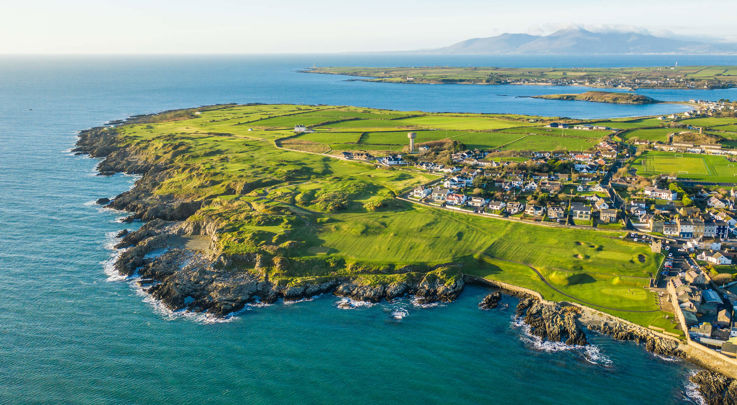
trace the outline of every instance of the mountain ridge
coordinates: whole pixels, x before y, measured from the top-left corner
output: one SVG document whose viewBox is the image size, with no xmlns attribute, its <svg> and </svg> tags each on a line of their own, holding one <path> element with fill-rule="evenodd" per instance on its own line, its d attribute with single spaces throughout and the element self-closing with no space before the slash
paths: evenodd
<svg viewBox="0 0 737 405">
<path fill-rule="evenodd" d="M 428 53 L 441 54 L 497 55 L 546 55 L 605 54 L 737 54 L 737 43 L 706 42 L 702 40 L 661 37 L 646 33 L 627 31 L 594 32 L 581 28 L 569 28 L 556 31 L 548 35 L 516 34 L 507 33 L 490 37 L 469 39 L 448 46 L 424 51 Z"/>
</svg>

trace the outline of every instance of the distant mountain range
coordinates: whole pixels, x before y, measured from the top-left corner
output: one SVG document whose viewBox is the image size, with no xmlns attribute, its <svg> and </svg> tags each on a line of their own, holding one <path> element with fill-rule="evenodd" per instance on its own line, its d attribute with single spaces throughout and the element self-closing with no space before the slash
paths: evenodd
<svg viewBox="0 0 737 405">
<path fill-rule="evenodd" d="M 737 54 L 737 44 L 660 37 L 645 33 L 631 32 L 595 32 L 580 28 L 558 30 L 550 35 L 541 36 L 525 34 L 504 34 L 492 37 L 470 39 L 442 48 L 430 50 L 424 52 L 436 54 L 519 55 L 631 54 Z"/>
</svg>

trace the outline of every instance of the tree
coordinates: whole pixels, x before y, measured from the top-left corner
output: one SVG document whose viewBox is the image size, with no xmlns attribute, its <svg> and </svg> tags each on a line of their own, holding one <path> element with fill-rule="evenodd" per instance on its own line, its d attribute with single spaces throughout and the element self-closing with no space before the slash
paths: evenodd
<svg viewBox="0 0 737 405">
<path fill-rule="evenodd" d="M 693 203 L 693 202 L 689 197 L 689 196 L 684 194 L 682 201 L 683 205 L 687 207 L 692 205 Z"/>
</svg>

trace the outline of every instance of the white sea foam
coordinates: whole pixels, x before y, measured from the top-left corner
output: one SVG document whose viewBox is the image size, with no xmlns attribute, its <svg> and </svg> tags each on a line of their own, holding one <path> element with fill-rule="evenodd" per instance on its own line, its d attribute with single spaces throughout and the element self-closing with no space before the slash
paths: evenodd
<svg viewBox="0 0 737 405">
<path fill-rule="evenodd" d="M 693 383 L 689 378 L 696 374 L 696 371 L 694 371 L 689 374 L 687 378 L 687 382 L 685 386 L 685 399 L 693 403 L 700 405 L 706 405 L 706 401 L 699 390 L 697 384 Z"/>
<path fill-rule="evenodd" d="M 232 313 L 223 318 L 218 317 L 211 314 L 194 312 L 186 310 L 180 310 L 174 311 L 170 309 L 160 301 L 155 299 L 152 295 L 148 293 L 138 284 L 136 280 L 131 280 L 129 283 L 136 293 L 138 295 L 142 297 L 144 302 L 152 307 L 155 313 L 168 320 L 184 319 L 198 323 L 208 324 L 223 323 L 231 322 L 236 319 L 238 314 L 242 313 L 243 310 Z"/>
<path fill-rule="evenodd" d="M 400 307 L 396 307 L 390 311 L 390 315 L 392 319 L 397 320 L 401 320 L 408 316 L 409 316 L 409 312 L 407 309 Z"/>
<path fill-rule="evenodd" d="M 666 362 L 678 362 L 683 361 L 679 358 L 666 356 L 652 353 L 653 356 L 657 358 Z"/>
<path fill-rule="evenodd" d="M 610 367 L 613 365 L 613 361 L 605 355 L 601 353 L 600 347 L 590 344 L 583 347 L 583 355 L 585 360 L 593 364 L 600 365 L 606 367 Z M 579 345 L 575 347 L 580 347 Z"/>
<path fill-rule="evenodd" d="M 283 304 L 286 305 L 292 305 L 303 302 L 310 302 L 321 295 L 323 294 L 319 294 L 311 297 L 309 297 L 293 300 L 283 300 Z"/>
<path fill-rule="evenodd" d="M 105 240 L 104 247 L 111 251 L 110 257 L 102 262 L 104 273 L 108 276 L 106 281 L 121 281 L 126 279 L 127 277 L 121 274 L 115 269 L 114 265 L 117 260 L 124 251 L 124 249 L 116 249 L 115 246 L 119 240 L 116 236 L 116 232 L 107 232 Z"/>
<path fill-rule="evenodd" d="M 413 306 L 419 308 L 428 309 L 426 308 L 443 307 L 446 305 L 439 302 L 422 303 L 419 298 L 413 296 L 410 301 Z"/>
<path fill-rule="evenodd" d="M 365 301 L 356 300 L 348 297 L 344 297 L 336 301 L 336 306 L 340 309 L 349 310 L 364 307 L 368 308 L 373 306 L 376 304 L 371 302 Z"/>
<path fill-rule="evenodd" d="M 556 352 L 575 351 L 581 354 L 584 360 L 592 364 L 599 365 L 605 367 L 612 367 L 613 361 L 601 352 L 599 347 L 591 344 L 583 346 L 579 345 L 568 345 L 562 342 L 556 342 L 546 341 L 532 334 L 530 326 L 524 322 L 523 318 L 513 317 L 511 323 L 512 327 L 521 331 L 520 340 L 527 345 L 537 351 L 552 353 Z"/>
</svg>

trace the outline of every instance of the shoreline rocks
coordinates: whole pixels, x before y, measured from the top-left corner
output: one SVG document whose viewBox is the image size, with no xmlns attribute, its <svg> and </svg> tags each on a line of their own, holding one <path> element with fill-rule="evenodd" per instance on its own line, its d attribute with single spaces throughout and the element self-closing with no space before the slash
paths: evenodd
<svg viewBox="0 0 737 405">
<path fill-rule="evenodd" d="M 737 380 L 726 377 L 713 371 L 702 370 L 690 377 L 690 381 L 697 385 L 698 389 L 707 405 L 732 405 L 737 404 Z"/>
<path fill-rule="evenodd" d="M 568 345 L 583 346 L 588 344 L 586 336 L 581 325 L 578 320 L 578 311 L 572 307 L 565 307 L 558 304 L 553 304 L 545 303 L 535 298 L 529 297 L 521 299 L 516 309 L 516 315 L 523 318 L 526 324 L 530 326 L 530 333 L 544 340 L 555 342 L 562 342 Z"/>
<path fill-rule="evenodd" d="M 478 305 L 479 309 L 486 310 L 492 309 L 497 307 L 502 297 L 501 292 L 499 291 L 494 291 L 483 298 L 481 302 Z"/>
<path fill-rule="evenodd" d="M 624 341 L 632 341 L 643 345 L 646 351 L 659 355 L 677 358 L 685 358 L 685 353 L 680 349 L 680 345 L 675 341 L 658 336 L 643 328 L 635 327 L 621 322 L 592 317 L 584 323 L 588 329 L 611 337 L 617 340 Z"/>
</svg>

